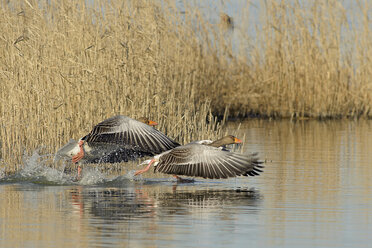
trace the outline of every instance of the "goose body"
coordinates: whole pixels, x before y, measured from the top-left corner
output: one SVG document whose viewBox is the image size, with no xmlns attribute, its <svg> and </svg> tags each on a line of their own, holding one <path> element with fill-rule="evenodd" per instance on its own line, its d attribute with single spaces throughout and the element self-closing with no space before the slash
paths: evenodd
<svg viewBox="0 0 372 248">
<path fill-rule="evenodd" d="M 72 140 L 58 151 L 55 158 L 66 157 L 72 158 L 73 162 L 86 163 L 111 163 L 134 160 L 144 156 L 152 156 L 179 146 L 179 144 L 168 137 L 164 134 L 153 127 L 156 123 L 145 118 L 143 118 L 139 121 L 123 115 L 118 115 L 105 120 L 95 126 L 90 133 L 85 136 L 78 141 Z"/>
<path fill-rule="evenodd" d="M 229 144 L 240 143 L 242 141 L 232 136 L 227 136 L 212 143 L 204 144 L 207 142 L 193 142 L 186 145 L 176 147 L 153 157 L 146 168 L 137 172 L 136 175 L 140 174 L 148 170 L 152 163 L 154 166 L 154 171 L 169 174 L 184 176 L 200 177 L 214 179 L 226 178 L 240 176 L 257 176 L 261 172 L 263 167 L 261 162 L 258 160 L 257 153 L 246 155 L 228 151 L 219 148 Z"/>
</svg>

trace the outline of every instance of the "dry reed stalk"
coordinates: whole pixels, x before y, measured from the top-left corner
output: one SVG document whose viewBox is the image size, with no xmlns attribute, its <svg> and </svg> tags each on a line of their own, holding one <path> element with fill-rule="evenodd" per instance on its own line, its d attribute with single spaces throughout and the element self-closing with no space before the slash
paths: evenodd
<svg viewBox="0 0 372 248">
<path fill-rule="evenodd" d="M 316 118 L 341 117 L 371 117 L 372 95 L 372 61 L 368 58 L 372 57 L 372 37 L 370 15 L 372 5 L 367 1 L 357 1 L 352 4 L 353 9 L 348 9 L 338 1 L 260 1 L 260 14 L 249 13 L 253 8 L 242 8 L 241 16 L 249 17 L 253 14 L 260 19 L 253 23 L 246 20 L 242 23 L 238 23 L 234 31 L 240 34 L 237 56 L 228 56 L 233 53 L 232 48 L 227 45 L 231 42 L 231 38 L 223 36 L 218 31 L 214 31 L 212 40 L 218 40 L 219 49 L 215 49 L 220 55 L 215 67 L 220 79 L 203 91 L 204 84 L 200 89 L 206 97 L 211 99 L 214 112 L 219 113 L 223 111 L 224 106 L 229 105 L 230 115 L 242 115 L 257 114 L 261 116 L 297 118 L 308 117 Z M 245 30 L 255 30 L 251 34 Z"/>
<path fill-rule="evenodd" d="M 14 4 L 2 3 L 1 7 L 0 28 L 3 32 L 1 39 L 0 60 L 1 93 L 0 108 L 1 123 L 0 132 L 1 157 L 6 170 L 13 171 L 19 169 L 22 163 L 22 154 L 46 145 L 45 152 L 53 153 L 71 138 L 78 138 L 87 133 L 97 123 L 113 115 L 122 114 L 133 117 L 148 116 L 161 124 L 158 128 L 181 143 L 186 143 L 194 139 L 217 138 L 220 134 L 220 127 L 210 115 L 210 102 L 196 96 L 194 86 L 200 79 L 195 72 L 200 70 L 199 63 L 195 63 L 194 58 L 199 57 L 196 37 L 185 38 L 190 32 L 172 24 L 172 19 L 165 18 L 157 5 L 147 1 L 124 2 L 120 1 L 97 1 L 88 6 L 85 1 L 57 1 L 45 2 L 27 1 Z"/>
<path fill-rule="evenodd" d="M 183 144 L 195 139 L 213 139 L 222 134 L 221 127 L 210 114 L 223 114 L 228 105 L 230 115 L 258 114 L 262 116 L 292 117 L 324 117 L 371 116 L 372 40 L 368 15 L 371 8 L 367 1 L 361 1 L 355 7 L 363 11 L 354 13 L 354 19 L 344 17 L 350 15 L 338 1 L 306 1 L 307 7 L 302 6 L 296 1 L 262 1 L 259 24 L 234 22 L 234 32 L 240 32 L 239 53 L 233 51 L 232 38 L 217 26 L 209 23 L 200 11 L 185 4 L 187 10 L 184 15 L 174 6 L 174 2 L 162 1 L 163 6 L 146 0 L 138 1 L 34 1 L 30 1 L 2 2 L 0 9 L 0 81 L 0 141 L 2 165 L 8 170 L 18 170 L 22 163 L 22 154 L 44 145 L 46 152 L 52 153 L 71 138 L 78 138 L 85 134 L 97 123 L 113 115 L 122 114 L 133 117 L 148 116 L 160 123 L 159 129 Z M 258 25 L 254 34 L 243 32 L 252 25 Z M 249 16 L 250 8 L 242 8 L 241 16 Z M 347 28 L 352 21 L 353 29 Z"/>
</svg>

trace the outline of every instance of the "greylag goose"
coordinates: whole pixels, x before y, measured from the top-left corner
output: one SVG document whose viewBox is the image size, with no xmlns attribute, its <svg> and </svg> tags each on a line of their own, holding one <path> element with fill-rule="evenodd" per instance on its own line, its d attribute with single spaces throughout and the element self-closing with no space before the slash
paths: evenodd
<svg viewBox="0 0 372 248">
<path fill-rule="evenodd" d="M 153 157 L 154 158 L 145 162 L 149 164 L 145 168 L 134 173 L 138 175 L 148 171 L 150 167 L 154 163 L 154 172 L 158 172 L 175 175 L 177 179 L 180 179 L 178 175 L 216 179 L 240 176 L 257 176 L 262 170 L 262 162 L 258 160 L 257 153 L 245 155 L 221 149 L 224 145 L 241 143 L 241 140 L 231 135 L 228 135 L 214 142 L 204 141 L 193 142 L 186 145 L 176 147 Z"/>
<path fill-rule="evenodd" d="M 142 117 L 138 121 L 126 116 L 118 115 L 105 120 L 94 127 L 91 132 L 78 141 L 71 141 L 56 153 L 57 158 L 65 156 L 72 158 L 73 163 L 111 163 L 132 160 L 145 156 L 153 156 L 179 146 L 179 144 L 161 132 L 154 128 L 157 123 Z M 80 175 L 80 166 L 77 174 Z"/>
</svg>

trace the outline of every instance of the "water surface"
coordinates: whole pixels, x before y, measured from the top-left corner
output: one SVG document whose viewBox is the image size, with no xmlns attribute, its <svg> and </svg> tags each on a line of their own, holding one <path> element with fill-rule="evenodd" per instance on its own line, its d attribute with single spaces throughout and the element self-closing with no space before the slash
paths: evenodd
<svg viewBox="0 0 372 248">
<path fill-rule="evenodd" d="M 366 247 L 372 242 L 372 172 L 371 165 L 372 121 L 302 121 L 298 122 L 253 120 L 244 122 L 237 131 L 238 123 L 230 123 L 228 132 L 245 139 L 244 151 L 258 151 L 261 158 L 266 160 L 265 171 L 260 177 L 223 180 L 207 180 L 199 179 L 189 184 L 178 184 L 172 178 L 145 174 L 142 179 L 134 179 L 132 170 L 119 176 L 93 170 L 87 171 L 81 182 L 74 182 L 72 175 L 65 175 L 62 170 L 45 167 L 39 155 L 35 154 L 26 161 L 25 169 L 13 177 L 3 177 L 0 182 L 0 247 L 192 247 L 288 247 Z"/>
</svg>

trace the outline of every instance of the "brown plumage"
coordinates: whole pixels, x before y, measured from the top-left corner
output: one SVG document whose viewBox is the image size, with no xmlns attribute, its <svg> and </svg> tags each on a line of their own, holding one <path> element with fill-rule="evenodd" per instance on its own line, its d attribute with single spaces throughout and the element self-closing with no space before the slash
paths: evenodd
<svg viewBox="0 0 372 248">
<path fill-rule="evenodd" d="M 262 162 L 258 160 L 257 153 L 245 155 L 220 149 L 220 147 L 230 144 L 240 143 L 242 141 L 233 136 L 230 135 L 211 143 L 205 141 L 195 142 L 182 146 L 177 147 L 156 156 L 151 160 L 146 168 L 137 172 L 136 175 L 140 174 L 148 170 L 152 163 L 154 164 L 155 172 L 159 172 L 168 174 L 207 178 L 214 179 L 226 178 L 240 176 L 255 176 L 262 172 Z"/>
</svg>

